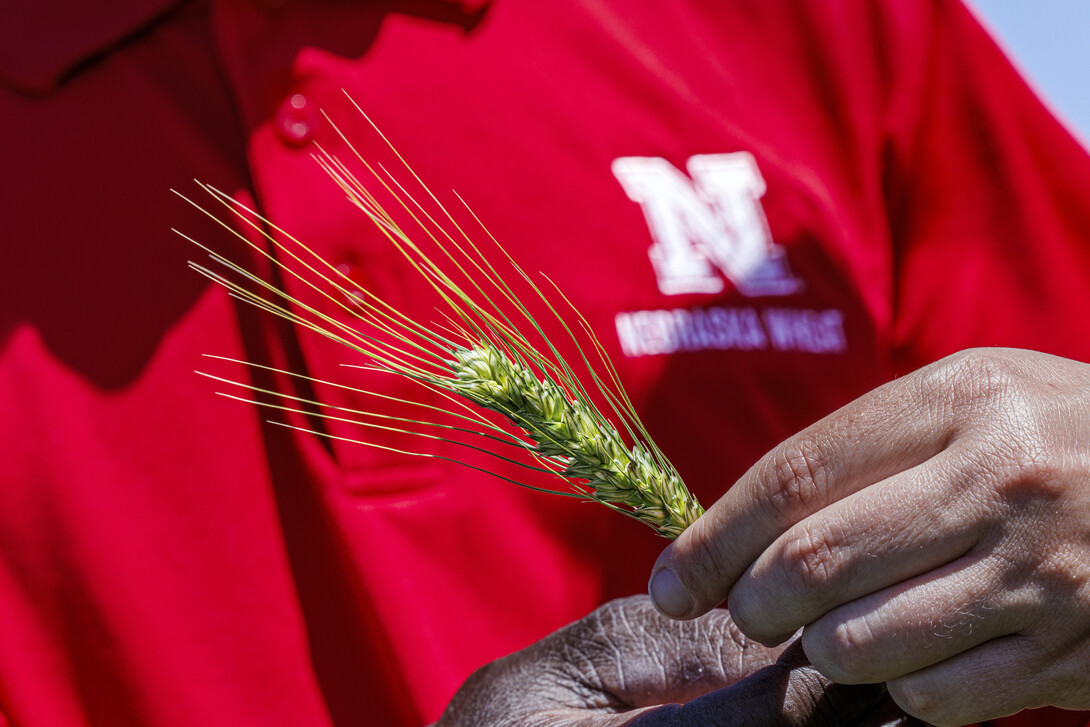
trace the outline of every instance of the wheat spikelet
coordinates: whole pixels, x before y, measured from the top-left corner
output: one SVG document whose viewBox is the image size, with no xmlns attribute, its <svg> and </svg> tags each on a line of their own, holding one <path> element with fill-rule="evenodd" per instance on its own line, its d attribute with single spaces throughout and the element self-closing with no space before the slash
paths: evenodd
<svg viewBox="0 0 1090 727">
<path fill-rule="evenodd" d="M 346 276 L 285 231 L 221 191 L 197 183 L 234 216 L 236 223 L 254 229 L 271 244 L 271 252 L 198 203 L 192 203 L 278 268 L 334 304 L 341 316 L 324 313 L 220 254 L 184 236 L 210 254 L 214 267 L 191 263 L 191 267 L 227 288 L 233 296 L 331 339 L 364 356 L 367 368 L 401 375 L 444 397 L 442 407 L 354 388 L 342 382 L 317 382 L 419 407 L 419 418 L 402 418 L 365 411 L 340 408 L 206 374 L 223 383 L 278 397 L 282 403 L 220 392 L 226 396 L 288 412 L 303 412 L 364 427 L 442 441 L 479 451 L 534 471 L 552 473 L 567 482 L 566 489 L 544 489 L 438 453 L 393 448 L 360 438 L 348 440 L 409 455 L 454 461 L 531 489 L 598 502 L 648 525 L 665 537 L 674 538 L 704 512 L 641 423 L 604 350 L 586 322 L 556 287 L 549 284 L 576 324 L 571 326 L 555 304 L 480 226 L 496 250 L 490 260 L 398 155 L 399 161 L 440 210 L 433 215 L 385 169 L 371 167 L 340 134 L 374 181 L 393 196 L 414 229 L 438 251 L 431 258 L 381 205 L 345 164 L 320 148 L 315 158 L 350 200 L 367 215 L 446 304 L 446 322 L 428 325 L 412 319 L 369 291 L 358 291 Z M 576 351 L 582 376 L 566 361 L 496 264 L 510 271 L 510 277 L 526 285 L 538 305 L 559 324 Z M 504 416 L 519 432 L 497 424 L 465 401 Z M 594 402 L 591 391 L 604 401 L 613 421 Z M 536 347 L 521 330 L 530 331 L 543 342 Z M 238 361 L 291 376 L 310 377 Z M 478 443 L 467 442 L 453 434 L 475 437 Z"/>
<path fill-rule="evenodd" d="M 595 500 L 631 508 L 631 513 L 667 537 L 677 537 L 703 510 L 685 488 L 678 474 L 669 467 L 658 466 L 645 446 L 639 443 L 627 448 L 616 428 L 580 399 L 570 399 L 564 390 L 549 379 L 539 380 L 526 368 L 510 360 L 498 349 L 486 346 L 455 351 L 453 390 L 482 407 L 501 413 L 526 431 L 535 444 L 534 453 L 557 464 L 562 477 L 583 481 Z"/>
</svg>

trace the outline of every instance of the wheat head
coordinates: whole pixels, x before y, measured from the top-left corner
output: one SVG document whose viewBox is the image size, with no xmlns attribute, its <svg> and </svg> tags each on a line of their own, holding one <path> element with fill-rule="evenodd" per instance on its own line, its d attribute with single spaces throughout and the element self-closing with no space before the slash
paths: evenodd
<svg viewBox="0 0 1090 727">
<path fill-rule="evenodd" d="M 335 305 L 344 315 L 332 316 L 302 302 L 279 286 L 187 236 L 212 257 L 213 266 L 192 262 L 191 267 L 229 290 L 231 295 L 335 341 L 363 356 L 364 366 L 412 379 L 425 389 L 442 394 L 451 407 L 396 399 L 419 407 L 419 418 L 399 418 L 374 412 L 330 407 L 292 395 L 257 389 L 242 381 L 203 374 L 228 385 L 278 397 L 279 401 L 220 392 L 226 396 L 286 412 L 318 411 L 318 416 L 468 447 L 537 472 L 549 472 L 565 481 L 565 489 L 547 489 L 478 468 L 521 486 L 599 503 L 647 525 L 663 536 L 674 539 L 704 511 L 644 428 L 605 350 L 587 323 L 556 286 L 549 296 L 509 257 L 481 224 L 484 235 L 493 244 L 491 254 L 485 254 L 398 154 L 397 158 L 438 210 L 433 212 L 407 191 L 396 175 L 363 159 L 342 132 L 342 137 L 375 184 L 392 194 L 414 232 L 408 233 L 343 161 L 320 149 L 315 158 L 352 204 L 362 210 L 446 304 L 445 322 L 436 325 L 414 320 L 368 291 L 358 291 L 347 277 L 297 239 L 230 196 L 207 185 L 199 185 L 235 219 L 192 203 L 290 277 L 297 279 Z M 563 357 L 531 310 L 531 302 L 555 320 L 577 352 L 575 366 Z M 402 454 L 468 463 L 447 455 L 404 448 Z M 258 246 L 238 227 L 255 229 L 272 247 Z M 499 413 L 518 430 L 496 423 L 478 409 Z M 516 295 L 512 280 L 526 284 L 533 302 Z M 476 437 L 476 444 L 454 437 L 454 433 Z M 358 444 L 391 449 L 360 437 Z M 435 252 L 427 254 L 417 239 L 430 243 Z M 457 401 L 469 401 L 479 409 L 456 407 Z M 529 457 L 529 461 L 507 455 L 513 449 Z M 360 393 L 391 399 L 383 393 L 354 389 Z M 319 382 L 352 390 L 345 382 Z M 270 370 L 259 363 L 235 362 Z"/>
</svg>

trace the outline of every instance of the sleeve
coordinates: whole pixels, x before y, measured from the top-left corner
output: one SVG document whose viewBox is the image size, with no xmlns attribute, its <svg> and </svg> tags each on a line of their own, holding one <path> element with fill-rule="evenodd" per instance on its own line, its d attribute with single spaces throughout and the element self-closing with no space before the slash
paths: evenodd
<svg viewBox="0 0 1090 727">
<path fill-rule="evenodd" d="M 913 100 L 903 103 L 893 122 L 887 152 L 886 187 L 895 257 L 893 347 L 896 366 L 902 373 L 967 347 L 1000 345 L 1033 349 L 1090 362 L 1090 241 L 1090 156 L 1043 104 L 966 7 L 953 0 L 933 0 L 915 82 L 909 85 Z"/>
</svg>

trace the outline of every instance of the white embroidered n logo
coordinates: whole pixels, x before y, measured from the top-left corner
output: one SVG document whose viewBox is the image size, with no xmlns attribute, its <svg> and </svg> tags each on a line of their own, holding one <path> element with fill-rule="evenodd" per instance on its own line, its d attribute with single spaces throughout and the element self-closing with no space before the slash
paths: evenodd
<svg viewBox="0 0 1090 727">
<path fill-rule="evenodd" d="M 614 160 L 611 169 L 630 199 L 641 206 L 654 242 L 649 251 L 660 291 L 667 295 L 694 293 L 718 293 L 724 289 L 723 274 L 744 296 L 783 295 L 800 291 L 803 283 L 791 274 L 781 247 L 772 241 L 760 200 L 767 189 L 753 156 L 745 151 L 736 153 L 692 156 L 687 163 L 688 177 L 664 159 L 656 157 L 625 157 Z"/>
</svg>

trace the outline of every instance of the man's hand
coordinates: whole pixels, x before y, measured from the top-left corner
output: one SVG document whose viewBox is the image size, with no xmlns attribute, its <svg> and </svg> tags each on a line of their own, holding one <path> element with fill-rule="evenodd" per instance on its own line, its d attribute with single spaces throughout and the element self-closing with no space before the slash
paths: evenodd
<svg viewBox="0 0 1090 727">
<path fill-rule="evenodd" d="M 742 637 L 724 610 L 715 610 L 699 620 L 676 623 L 659 615 L 645 596 L 610 602 L 585 618 L 562 629 L 530 647 L 480 669 L 461 687 L 437 727 L 690 727 L 838 725 L 901 725 L 909 723 L 881 686 L 835 686 L 806 663 L 800 648 L 784 650 L 762 646 Z M 690 700 L 686 705 L 668 704 Z"/>
<path fill-rule="evenodd" d="M 1047 704 L 1070 708 L 1090 706 L 1090 366 L 1033 352 L 995 349 L 961 353 L 877 389 L 783 443 L 763 458 L 696 523 L 661 555 L 649 585 L 660 610 L 677 618 L 693 618 L 729 598 L 729 609 L 744 634 L 769 645 L 780 642 L 805 626 L 801 641 L 808 658 L 822 674 L 842 684 L 886 682 L 891 695 L 907 712 L 937 724 L 964 724 Z"/>
</svg>

